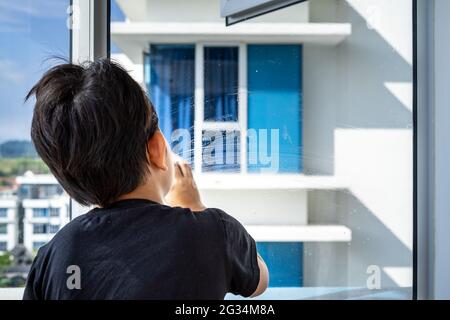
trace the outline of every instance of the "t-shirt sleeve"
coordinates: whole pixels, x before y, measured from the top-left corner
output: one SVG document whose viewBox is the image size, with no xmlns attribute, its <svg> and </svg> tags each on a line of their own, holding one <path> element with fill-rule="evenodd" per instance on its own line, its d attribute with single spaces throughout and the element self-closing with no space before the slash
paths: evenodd
<svg viewBox="0 0 450 320">
<path fill-rule="evenodd" d="M 257 252 L 255 240 L 251 237 L 241 223 L 237 220 L 223 211 L 216 209 L 218 211 L 220 219 L 223 225 L 225 238 L 225 248 L 226 260 L 228 264 L 229 276 L 228 282 L 229 284 L 229 292 L 247 297 L 254 293 L 259 283 L 260 272 L 257 260 Z"/>
</svg>

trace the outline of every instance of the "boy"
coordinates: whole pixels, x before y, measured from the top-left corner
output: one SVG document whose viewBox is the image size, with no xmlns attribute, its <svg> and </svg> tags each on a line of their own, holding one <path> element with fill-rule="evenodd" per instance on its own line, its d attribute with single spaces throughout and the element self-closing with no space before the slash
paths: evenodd
<svg viewBox="0 0 450 320">
<path fill-rule="evenodd" d="M 65 64 L 50 69 L 31 90 L 26 97 L 37 96 L 32 123 L 31 136 L 37 151 L 67 193 L 76 201 L 84 205 L 97 205 L 94 209 L 72 221 L 59 231 L 51 241 L 40 249 L 31 267 L 24 294 L 24 299 L 223 299 L 227 292 L 253 297 L 264 292 L 268 283 L 268 272 L 265 263 L 257 253 L 255 242 L 238 221 L 219 209 L 207 208 L 202 203 L 188 164 L 176 162 L 158 126 L 157 115 L 142 89 L 121 67 L 106 59 L 102 59 L 84 66 Z"/>
</svg>

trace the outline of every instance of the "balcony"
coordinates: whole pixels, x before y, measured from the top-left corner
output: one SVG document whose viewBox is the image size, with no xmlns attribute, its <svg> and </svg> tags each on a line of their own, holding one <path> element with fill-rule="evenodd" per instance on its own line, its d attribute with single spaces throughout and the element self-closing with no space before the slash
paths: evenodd
<svg viewBox="0 0 450 320">
<path fill-rule="evenodd" d="M 123 49 L 131 45 L 136 45 L 146 47 L 150 42 L 157 43 L 169 43 L 209 41 L 245 42 L 246 43 L 312 43 L 326 45 L 336 45 L 345 40 L 352 33 L 351 24 L 347 23 L 254 23 L 243 25 L 240 24 L 227 27 L 223 23 L 205 22 L 191 22 L 187 23 L 179 22 L 113 22 L 111 25 L 111 33 L 112 39 L 117 45 Z"/>
</svg>

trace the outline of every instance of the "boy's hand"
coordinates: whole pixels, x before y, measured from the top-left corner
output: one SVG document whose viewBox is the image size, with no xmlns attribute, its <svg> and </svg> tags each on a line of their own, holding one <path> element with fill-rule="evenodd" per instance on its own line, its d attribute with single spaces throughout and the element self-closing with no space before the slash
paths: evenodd
<svg viewBox="0 0 450 320">
<path fill-rule="evenodd" d="M 174 183 L 166 197 L 166 201 L 169 205 L 174 207 L 177 206 L 185 208 L 189 208 L 193 211 L 202 211 L 206 208 L 201 201 L 199 192 L 195 182 L 193 178 L 191 167 L 187 163 L 183 163 L 177 162 L 175 165 L 175 179 Z"/>
</svg>

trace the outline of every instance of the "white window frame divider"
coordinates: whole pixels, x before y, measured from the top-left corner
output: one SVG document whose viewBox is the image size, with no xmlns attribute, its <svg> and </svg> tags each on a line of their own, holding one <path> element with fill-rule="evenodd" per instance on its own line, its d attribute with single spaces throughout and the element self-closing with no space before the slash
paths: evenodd
<svg viewBox="0 0 450 320">
<path fill-rule="evenodd" d="M 197 174 L 202 174 L 202 130 L 216 130 L 233 131 L 235 130 L 240 132 L 240 173 L 243 174 L 247 173 L 247 108 L 247 44 L 238 42 L 197 42 L 195 45 L 195 109 L 194 132 L 194 169 Z M 228 121 L 223 122 L 205 121 L 204 118 L 204 47 L 234 47 L 238 48 L 238 122 Z"/>
<path fill-rule="evenodd" d="M 79 64 L 101 58 L 105 58 L 109 57 L 110 26 L 110 0 L 72 0 L 69 14 L 71 14 L 71 41 L 70 50 L 71 62 Z M 70 198 L 69 208 L 70 220 L 90 210 L 92 208 L 82 206 Z"/>
</svg>

